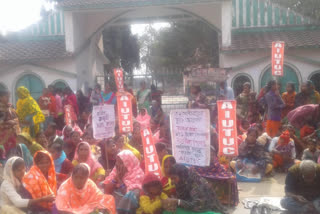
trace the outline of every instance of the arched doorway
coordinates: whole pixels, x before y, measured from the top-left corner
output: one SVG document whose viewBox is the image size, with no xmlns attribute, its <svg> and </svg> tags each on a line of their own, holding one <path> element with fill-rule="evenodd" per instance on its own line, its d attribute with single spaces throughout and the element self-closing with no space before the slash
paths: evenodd
<svg viewBox="0 0 320 214">
<path fill-rule="evenodd" d="M 7 88 L 4 84 L 0 83 L 0 90 L 6 90 Z"/>
<path fill-rule="evenodd" d="M 244 83 L 249 82 L 251 83 L 251 87 L 252 89 L 254 88 L 252 79 L 251 78 L 251 77 L 245 74 L 241 74 L 237 75 L 237 76 L 233 78 L 232 83 L 232 89 L 233 87 L 235 97 L 237 97 L 242 91 L 242 87 Z"/>
<path fill-rule="evenodd" d="M 67 87 L 69 86 L 64 82 L 62 81 L 57 81 L 53 84 L 55 89 L 59 89 L 63 90 Z"/>
<path fill-rule="evenodd" d="M 316 90 L 319 91 L 320 91 L 320 71 L 312 74 L 311 75 L 309 79 L 313 82 L 313 83 L 315 87 Z"/>
<path fill-rule="evenodd" d="M 27 74 L 23 76 L 17 81 L 15 89 L 20 88 L 18 87 L 23 86 L 25 87 L 29 90 L 32 97 L 37 101 L 42 94 L 43 89 L 45 86 L 42 80 L 38 77 L 32 74 Z M 18 99 L 16 96 L 16 100 Z"/>
<path fill-rule="evenodd" d="M 278 81 L 280 82 L 281 86 L 281 93 L 285 92 L 286 90 L 286 84 L 289 82 L 293 82 L 297 91 L 299 90 L 300 82 L 299 84 L 299 79 L 294 69 L 289 66 L 285 65 L 284 66 L 284 75 L 283 77 L 279 77 Z M 271 72 L 271 67 L 264 72 L 261 78 L 260 87 L 261 88 L 267 85 L 267 84 L 270 80 L 275 79 L 272 75 Z"/>
</svg>

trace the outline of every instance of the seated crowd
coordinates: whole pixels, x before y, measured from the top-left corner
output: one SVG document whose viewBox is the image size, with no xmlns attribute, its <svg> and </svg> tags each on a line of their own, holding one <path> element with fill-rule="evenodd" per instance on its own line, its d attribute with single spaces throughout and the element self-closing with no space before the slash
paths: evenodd
<svg viewBox="0 0 320 214">
<path fill-rule="evenodd" d="M 294 213 L 320 213 L 320 164 L 320 152 L 318 143 L 320 139 L 320 108 L 319 103 L 305 103 L 295 108 L 285 102 L 287 96 L 294 92 L 293 84 L 288 84 L 286 93 L 281 98 L 277 82 L 271 81 L 266 88 L 262 90 L 258 97 L 250 91 L 250 84 L 244 83 L 243 91 L 237 98 L 238 135 L 239 155 L 231 158 L 217 155 L 218 147 L 217 116 L 216 110 L 209 107 L 207 99 L 199 87 L 192 87 L 188 108 L 211 109 L 211 160 L 208 167 L 186 166 L 178 163 L 172 153 L 169 119 L 162 109 L 158 99 L 153 99 L 150 91 L 143 81 L 137 95 L 132 97 L 132 109 L 139 109 L 135 116 L 132 133 L 122 134 L 116 125 L 114 137 L 100 140 L 94 139 L 91 113 L 92 105 L 116 104 L 115 94 L 107 83 L 104 92 L 98 84 L 87 98 L 80 90 L 76 95 L 68 87 L 63 93 L 51 87 L 45 90 L 37 103 L 24 86 L 17 89 L 18 100 L 16 110 L 9 104 L 10 94 L 7 90 L 0 91 L 0 160 L 3 167 L 3 179 L 0 190 L 0 213 L 113 213 L 126 214 L 195 213 L 227 213 L 226 205 L 237 206 L 239 202 L 237 180 L 246 171 L 262 180 L 264 176 L 272 176 L 275 171 L 287 173 L 285 184 L 286 197 L 281 201 L 283 207 Z M 140 130 L 147 127 L 151 129 L 162 172 L 161 178 L 151 173 L 145 174 L 144 152 Z M 64 126 L 63 108 L 67 105 L 72 106 L 78 120 Z M 230 95 L 223 94 L 231 90 L 222 90 L 219 99 L 235 99 Z M 220 85 L 225 89 L 227 85 Z"/>
</svg>

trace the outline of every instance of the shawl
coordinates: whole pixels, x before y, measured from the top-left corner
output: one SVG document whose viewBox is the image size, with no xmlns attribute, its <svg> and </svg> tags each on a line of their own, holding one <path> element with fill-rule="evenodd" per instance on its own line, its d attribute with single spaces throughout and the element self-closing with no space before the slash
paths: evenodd
<svg viewBox="0 0 320 214">
<path fill-rule="evenodd" d="M 163 177 L 161 180 L 163 188 L 163 191 L 167 193 L 171 192 L 175 192 L 175 186 L 171 179 L 171 178 L 168 177 L 168 174 L 167 176 L 165 172 L 164 165 L 165 161 L 170 157 L 174 157 L 171 155 L 167 155 L 163 157 L 161 165 L 161 169 Z"/>
<path fill-rule="evenodd" d="M 87 160 L 85 162 L 90 168 L 90 177 L 94 176 L 94 175 L 99 168 L 103 168 L 99 162 L 93 157 L 90 145 L 86 142 L 82 142 L 78 144 L 75 151 L 76 151 L 75 154 L 74 160 L 80 163 L 78 154 L 78 150 L 80 146 L 80 145 L 84 145 L 88 147 L 89 153 Z"/>
<path fill-rule="evenodd" d="M 56 200 L 56 205 L 59 211 L 63 211 L 68 212 L 80 214 L 87 214 L 92 212 L 96 209 L 107 209 L 110 214 L 116 214 L 115 201 L 113 196 L 103 194 L 98 188 L 94 182 L 90 179 L 87 180 L 85 185 L 83 189 L 77 189 L 74 185 L 72 181 L 72 177 L 68 178 L 59 188 Z"/>
<path fill-rule="evenodd" d="M 316 125 L 317 119 L 318 121 L 319 115 L 319 105 L 314 104 L 311 104 L 307 105 L 301 106 L 289 112 L 287 116 L 288 120 L 295 128 L 300 129 L 305 125 L 308 123 L 316 123 L 314 124 L 311 125 Z"/>
<path fill-rule="evenodd" d="M 17 114 L 20 121 L 21 122 L 25 122 L 27 116 L 32 115 L 32 121 L 35 127 L 35 133 L 38 133 L 39 129 L 40 129 L 39 124 L 45 121 L 45 118 L 39 106 L 36 101 L 32 98 L 28 89 L 22 86 L 17 89 L 17 93 L 19 98 L 17 104 Z"/>
<path fill-rule="evenodd" d="M 47 155 L 50 159 L 51 164 L 48 173 L 48 178 L 47 180 L 41 171 L 35 163 L 34 164 L 31 168 L 29 172 L 23 177 L 23 183 L 25 187 L 30 193 L 31 194 L 33 199 L 36 199 L 53 194 L 55 195 L 56 193 L 57 186 L 56 179 L 56 175 L 54 167 L 54 163 L 51 156 L 49 152 L 42 150 L 44 151 L 38 151 L 34 156 L 34 158 L 40 153 Z M 52 203 L 41 202 L 39 205 L 45 208 L 50 209 L 52 208 Z"/>
<path fill-rule="evenodd" d="M 139 123 L 141 125 L 141 129 L 144 129 L 150 127 L 150 120 L 151 118 L 149 114 L 148 113 L 147 109 L 143 108 L 145 111 L 145 115 L 143 115 L 139 113 L 136 119 Z"/>
<path fill-rule="evenodd" d="M 60 157 L 55 160 L 54 161 L 55 171 L 59 173 L 60 173 L 62 165 L 66 158 L 67 158 L 65 153 L 63 150 L 60 156 Z"/>
<path fill-rule="evenodd" d="M 279 140 L 282 139 L 283 139 L 283 143 L 282 144 L 278 143 L 280 146 L 286 146 L 290 141 L 290 132 L 287 130 L 285 131 L 280 135 Z"/>
<path fill-rule="evenodd" d="M 105 104 L 115 104 L 116 100 L 115 97 L 115 93 L 111 92 L 107 93 L 103 92 L 101 92 L 101 95 Z"/>
<path fill-rule="evenodd" d="M 66 101 L 65 105 L 71 105 L 74 109 L 75 114 L 78 115 L 79 115 L 79 109 L 76 95 L 73 93 L 72 93 L 68 95 L 67 94 Z"/>
<path fill-rule="evenodd" d="M 127 191 L 128 192 L 135 189 L 142 189 L 142 184 L 144 176 L 144 173 L 140 166 L 139 160 L 137 158 L 131 151 L 127 150 L 122 150 L 118 155 L 118 157 L 122 160 L 125 167 L 126 167 L 127 171 L 123 178 L 122 179 L 123 183 L 126 185 Z M 106 184 L 111 182 L 116 176 L 117 174 L 117 170 L 115 166 L 114 168 L 109 176 L 105 179 L 104 183 Z"/>
<path fill-rule="evenodd" d="M 33 161 L 32 156 L 30 152 L 25 144 L 18 144 L 19 149 L 20 147 L 21 152 L 21 156 L 24 160 L 27 171 L 32 167 L 33 163 Z"/>
<path fill-rule="evenodd" d="M 17 189 L 21 184 L 20 182 L 14 175 L 12 167 L 14 163 L 17 159 L 21 159 L 23 158 L 19 157 L 14 156 L 9 159 L 8 160 L 5 165 L 3 175 L 3 179 L 10 183 Z"/>
</svg>

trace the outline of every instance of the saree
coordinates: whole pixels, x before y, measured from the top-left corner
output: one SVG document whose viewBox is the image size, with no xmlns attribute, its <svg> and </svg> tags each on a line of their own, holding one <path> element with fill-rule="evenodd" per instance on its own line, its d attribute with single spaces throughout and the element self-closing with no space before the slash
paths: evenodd
<svg viewBox="0 0 320 214">
<path fill-rule="evenodd" d="M 48 151 L 39 151 L 34 155 L 34 159 L 40 152 L 46 155 L 50 158 L 51 165 L 48 171 L 48 179 L 45 177 L 37 165 L 34 163 L 29 172 L 24 175 L 23 179 L 23 183 L 25 187 L 30 193 L 31 194 L 33 199 L 41 198 L 45 196 L 52 195 L 52 194 L 56 195 L 57 184 L 56 181 L 56 175 L 54 167 L 54 163 L 52 158 Z M 42 202 L 38 204 L 44 208 L 50 210 L 52 209 L 52 203 Z"/>
<path fill-rule="evenodd" d="M 8 155 L 8 159 L 9 158 L 16 156 L 20 157 L 23 159 L 24 159 L 26 170 L 27 171 L 29 171 L 33 164 L 33 159 L 31 154 L 29 150 L 25 144 L 20 143 L 13 149 L 11 149 Z"/>
<path fill-rule="evenodd" d="M 28 89 L 22 86 L 17 89 L 17 93 L 19 98 L 17 104 L 17 113 L 20 123 L 21 126 L 22 124 L 22 131 L 27 132 L 31 134 L 31 136 L 35 136 L 40 130 L 40 124 L 44 122 L 45 118 L 39 106 L 36 101 L 32 98 Z"/>
<path fill-rule="evenodd" d="M 14 148 L 16 144 L 16 137 L 20 132 L 19 122 L 17 114 L 10 104 L 6 104 L 0 103 L 0 146 L 3 146 L 4 152 L 4 156 L 8 153 L 10 149 Z"/>
<path fill-rule="evenodd" d="M 143 90 L 139 90 L 137 94 L 138 106 L 139 109 L 145 108 L 149 114 L 150 112 L 150 91 L 149 89 L 145 89 Z"/>
<path fill-rule="evenodd" d="M 103 92 L 101 92 L 101 95 L 105 104 L 116 104 L 116 98 L 115 93 L 111 92 L 107 93 Z"/>
<path fill-rule="evenodd" d="M 146 112 L 145 111 L 145 115 L 141 115 L 143 114 L 139 113 L 136 119 L 139 123 L 141 127 L 141 129 L 149 128 L 150 126 L 150 120 L 151 118 L 149 114 L 148 113 L 147 109 L 143 108 Z"/>
<path fill-rule="evenodd" d="M 176 189 L 174 184 L 171 179 L 168 175 L 166 175 L 164 167 L 165 161 L 170 157 L 174 157 L 171 155 L 167 155 L 163 157 L 161 165 L 161 169 L 163 177 L 162 177 L 161 181 L 163 189 L 163 192 L 169 196 L 175 195 L 176 193 Z"/>
<path fill-rule="evenodd" d="M 83 189 L 77 189 L 74 185 L 71 177 L 63 183 L 60 187 L 58 191 L 56 201 L 56 205 L 59 211 L 63 211 L 68 212 L 80 214 L 87 214 L 97 210 L 98 209 L 105 209 L 109 211 L 107 213 L 116 214 L 115 200 L 114 200 L 113 196 L 104 194 L 101 191 L 91 179 L 88 179 Z"/>
<path fill-rule="evenodd" d="M 281 118 L 285 118 L 290 111 L 294 109 L 295 105 L 295 102 L 296 92 L 293 92 L 291 93 L 286 92 L 282 94 L 282 99 L 286 105 L 282 110 L 282 113 Z"/>
</svg>

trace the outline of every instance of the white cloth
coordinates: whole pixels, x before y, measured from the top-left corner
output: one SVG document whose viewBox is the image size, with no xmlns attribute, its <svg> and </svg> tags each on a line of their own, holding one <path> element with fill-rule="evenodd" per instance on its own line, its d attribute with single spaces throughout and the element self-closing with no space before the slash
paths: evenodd
<svg viewBox="0 0 320 214">
<path fill-rule="evenodd" d="M 279 140 L 279 137 L 274 137 L 271 141 L 270 145 L 269 146 L 268 151 L 271 152 L 274 150 Z M 296 158 L 296 154 L 295 145 L 293 140 L 290 140 L 289 145 L 293 146 L 292 147 L 291 151 L 291 155 L 292 159 L 295 159 Z"/>
<path fill-rule="evenodd" d="M 4 174 L 3 176 L 4 180 L 1 185 L 0 190 L 0 206 L 8 205 L 12 205 L 19 208 L 23 208 L 28 206 L 29 200 L 30 199 L 22 199 L 20 195 L 17 193 L 17 189 L 21 184 L 19 180 L 14 176 L 12 169 L 13 164 L 16 160 L 20 158 L 21 159 L 20 157 L 11 157 L 7 162 L 4 169 Z"/>
</svg>

